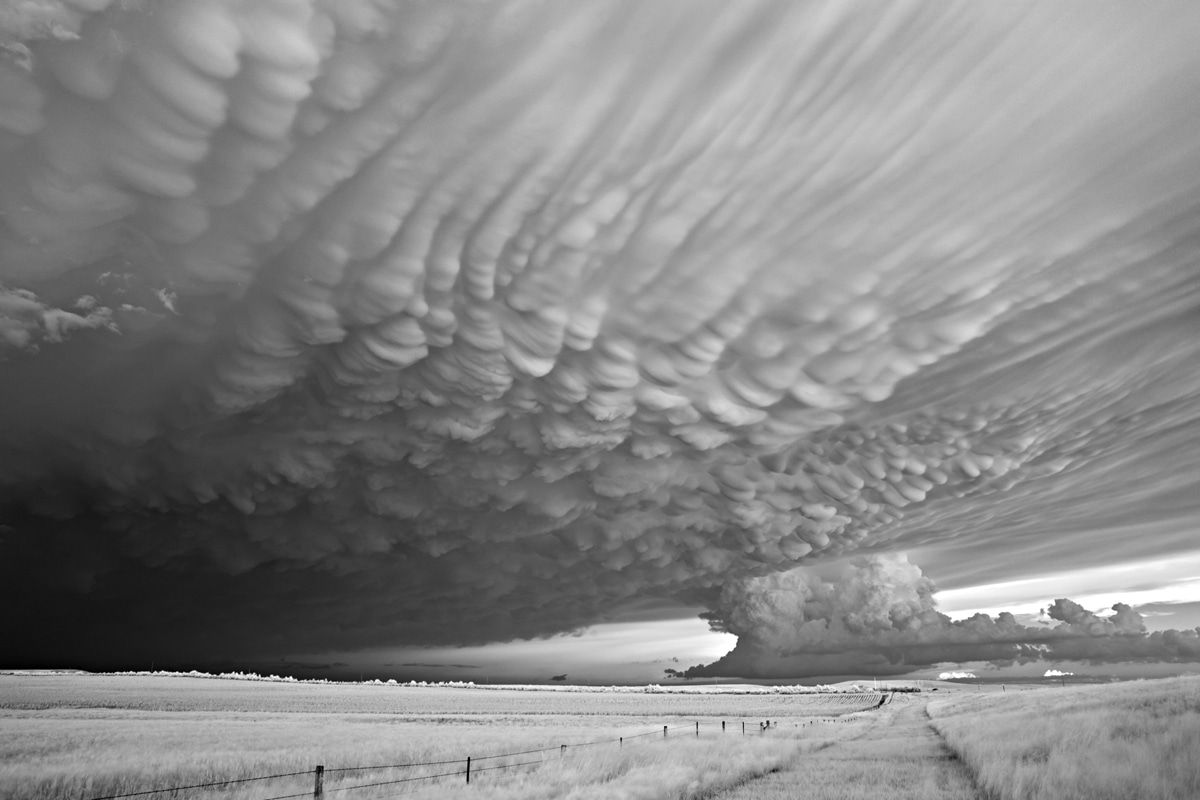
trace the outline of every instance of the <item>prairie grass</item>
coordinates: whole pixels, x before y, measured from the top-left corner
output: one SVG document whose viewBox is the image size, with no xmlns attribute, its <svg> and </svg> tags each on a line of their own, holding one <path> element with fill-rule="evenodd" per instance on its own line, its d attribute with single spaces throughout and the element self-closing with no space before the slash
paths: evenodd
<svg viewBox="0 0 1200 800">
<path fill-rule="evenodd" d="M 219 797 L 253 800 L 312 791 L 314 765 L 326 766 L 325 790 L 340 799 L 404 796 L 469 797 L 690 797 L 781 766 L 797 751 L 850 735 L 854 726 L 831 721 L 877 701 L 876 694 L 856 700 L 842 696 L 681 695 L 530 692 L 378 686 L 314 686 L 173 678 L 94 676 L 0 676 L 0 799 L 73 800 L 160 788 L 294 772 L 292 777 L 207 790 L 184 790 L 168 795 L 176 800 Z M 463 771 L 468 754 L 474 758 L 470 788 L 461 774 L 430 782 L 388 783 L 406 778 Z M 405 769 L 339 769 L 440 761 L 452 762 Z M 363 791 L 334 791 L 365 783 L 389 784 Z M 768 733 L 758 733 L 759 718 L 779 723 Z M 529 750 L 542 751 L 497 759 L 479 757 Z M 530 761 L 535 763 L 509 769 L 489 769 Z M 747 736 L 741 735 L 741 721 L 750 718 Z M 809 726 L 818 717 L 831 722 Z"/>
<path fill-rule="evenodd" d="M 710 687 L 697 687 L 697 691 L 653 692 L 560 691 L 559 687 L 541 689 L 508 689 L 342 683 L 323 684 L 245 681 L 160 675 L 83 675 L 0 675 L 0 709 L 28 710 L 82 708 L 174 712 L 264 712 L 383 713 L 425 718 L 489 715 L 567 715 L 716 716 L 767 719 L 773 714 L 846 713 L 877 704 L 882 696 L 875 692 L 791 694 L 710 692 Z"/>
<path fill-rule="evenodd" d="M 1131 800 L 1142 798 L 1193 800 L 1200 796 L 1200 676 L 1173 679 L 1061 688 L 1047 688 L 1017 693 L 963 696 L 933 702 L 927 707 L 938 731 L 960 755 L 989 796 L 1003 800 L 1032 800 L 1039 797 L 1060 800 Z"/>
</svg>

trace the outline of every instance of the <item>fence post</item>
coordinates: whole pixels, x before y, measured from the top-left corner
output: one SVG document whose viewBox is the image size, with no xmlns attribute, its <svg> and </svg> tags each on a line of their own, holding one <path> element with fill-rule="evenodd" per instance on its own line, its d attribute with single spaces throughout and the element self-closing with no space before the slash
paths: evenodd
<svg viewBox="0 0 1200 800">
<path fill-rule="evenodd" d="M 466 782 L 469 786 L 470 780 L 470 775 L 471 757 L 467 757 L 466 766 Z"/>
<path fill-rule="evenodd" d="M 560 747 L 560 756 L 565 754 L 566 746 L 565 744 L 561 744 Z"/>
<path fill-rule="evenodd" d="M 745 723 L 744 721 L 740 724 L 742 724 L 742 731 L 743 737 L 745 734 Z"/>
<path fill-rule="evenodd" d="M 315 767 L 314 786 L 314 792 L 313 796 L 318 800 L 324 796 L 323 791 L 323 783 L 324 765 L 318 765 Z"/>
<path fill-rule="evenodd" d="M 623 747 L 623 737 L 620 737 L 619 742 L 619 747 Z"/>
<path fill-rule="evenodd" d="M 724 720 L 722 720 L 722 731 L 724 732 L 726 728 L 726 724 Z"/>
<path fill-rule="evenodd" d="M 667 737 L 668 726 L 664 725 L 663 730 L 664 738 Z"/>
<path fill-rule="evenodd" d="M 696 721 L 696 736 L 699 737 L 699 723 L 700 722 Z"/>
</svg>

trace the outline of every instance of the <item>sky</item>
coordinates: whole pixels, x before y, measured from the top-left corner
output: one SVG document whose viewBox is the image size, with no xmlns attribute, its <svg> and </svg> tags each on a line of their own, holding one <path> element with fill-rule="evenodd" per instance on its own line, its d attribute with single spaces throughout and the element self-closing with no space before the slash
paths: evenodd
<svg viewBox="0 0 1200 800">
<path fill-rule="evenodd" d="M 251 669 L 317 676 L 504 681 L 818 680 L 832 676 L 930 675 L 958 667 L 1011 675 L 1061 668 L 1157 673 L 1200 665 L 1200 270 L 1199 8 L 1189 3 L 914 3 L 669 0 L 404 2 L 400 0 L 35 0 L 0 6 L 0 566 L 0 667 Z"/>
</svg>

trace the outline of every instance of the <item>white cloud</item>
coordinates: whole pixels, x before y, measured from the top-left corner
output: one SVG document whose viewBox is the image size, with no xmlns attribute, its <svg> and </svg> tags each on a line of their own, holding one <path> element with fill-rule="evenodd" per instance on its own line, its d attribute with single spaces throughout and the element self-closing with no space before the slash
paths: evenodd
<svg viewBox="0 0 1200 800">
<path fill-rule="evenodd" d="M 838 575 L 819 576 L 806 568 L 727 583 L 711 616 L 713 628 L 738 634 L 737 647 L 715 662 L 686 670 L 690 677 L 738 676 L 763 678 L 806 677 L 827 674 L 898 674 L 944 662 L 992 661 L 1005 663 L 1086 658 L 1096 661 L 1149 660 L 1188 662 L 1200 660 L 1200 629 L 1147 632 L 1142 616 L 1126 604 L 1116 603 L 1107 617 L 1099 615 L 1068 599 L 1057 598 L 1043 609 L 1046 625 L 1023 625 L 1008 611 L 993 618 L 981 613 L 957 622 L 936 610 L 935 585 L 902 555 L 853 558 Z"/>
<path fill-rule="evenodd" d="M 1164 558 L 1146 559 L 1062 572 L 1019 580 L 939 591 L 936 596 L 940 610 L 955 619 L 964 619 L 978 613 L 993 614 L 1003 609 L 1017 615 L 1037 616 L 1052 596 L 1069 595 L 1088 608 L 1110 608 L 1114 603 L 1124 602 L 1135 607 L 1155 603 L 1171 604 L 1194 602 L 1200 593 L 1200 553 L 1183 553 Z M 1105 591 L 1097 591 L 1097 587 L 1105 587 Z"/>
</svg>

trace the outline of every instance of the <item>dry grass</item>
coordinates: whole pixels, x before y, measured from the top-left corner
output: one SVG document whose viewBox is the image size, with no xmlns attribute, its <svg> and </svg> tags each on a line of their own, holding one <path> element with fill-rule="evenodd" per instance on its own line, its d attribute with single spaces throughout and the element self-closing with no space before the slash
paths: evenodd
<svg viewBox="0 0 1200 800">
<path fill-rule="evenodd" d="M 229 787 L 229 791 L 180 791 L 173 798 L 216 797 L 254 800 L 312 790 L 312 769 L 438 761 L 455 762 L 415 769 L 327 772 L 326 789 L 462 770 L 468 754 L 475 758 L 470 788 L 461 776 L 332 794 L 338 798 L 406 796 L 467 797 L 693 797 L 781 766 L 801 748 L 849 735 L 852 724 L 800 725 L 818 714 L 830 719 L 875 701 L 870 695 L 855 703 L 837 696 L 683 695 L 489 691 L 463 689 L 245 683 L 187 678 L 87 676 L 0 676 L 0 798 L 32 800 L 74 799 L 286 772 L 304 773 L 291 778 Z M 480 756 L 550 747 L 544 752 L 480 762 Z M 768 718 L 781 722 L 777 729 L 760 736 L 756 720 Z M 524 761 L 538 763 L 514 769 L 480 770 Z M 649 732 L 654 734 L 617 744 L 618 737 Z M 741 736 L 742 719 L 749 719 L 751 735 Z M 679 726 L 664 739 L 662 725 Z"/>
<path fill-rule="evenodd" d="M 650 692 L 562 691 L 560 687 L 529 690 L 344 683 L 301 683 L 247 681 L 155 675 L 81 675 L 0 675 L 0 709 L 106 708 L 145 711 L 233 712 L 385 713 L 415 719 L 510 715 L 524 719 L 532 715 L 693 717 L 708 716 L 765 720 L 774 714 L 845 713 L 877 703 L 881 695 L 871 692 L 848 694 L 792 694 L 711 692 L 709 686 L 688 692 Z"/>
<path fill-rule="evenodd" d="M 1142 798 L 1193 800 L 1200 796 L 1200 678 L 1194 677 L 1063 688 L 1049 688 L 1017 693 L 967 696 L 933 702 L 928 708 L 937 728 L 970 768 L 981 787 L 993 797 L 1008 800 L 1054 799 L 1059 800 L 1135 800 Z"/>
</svg>

